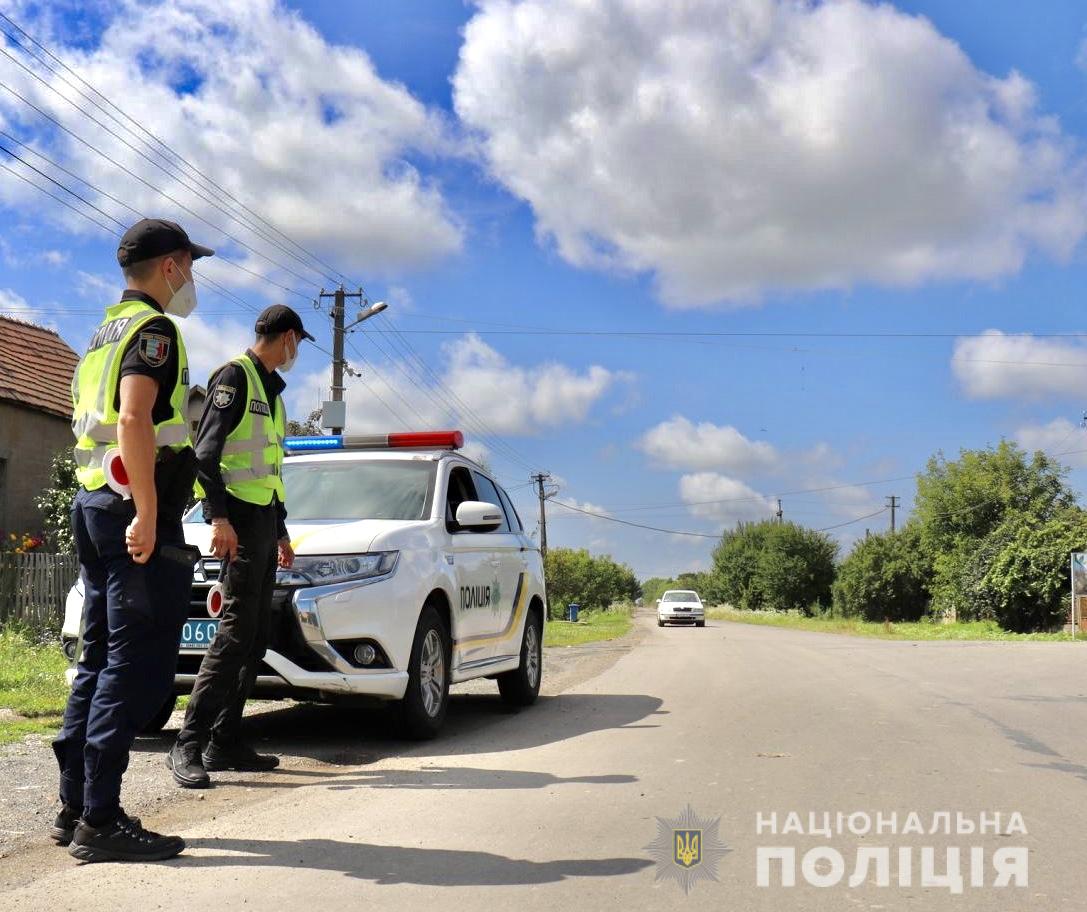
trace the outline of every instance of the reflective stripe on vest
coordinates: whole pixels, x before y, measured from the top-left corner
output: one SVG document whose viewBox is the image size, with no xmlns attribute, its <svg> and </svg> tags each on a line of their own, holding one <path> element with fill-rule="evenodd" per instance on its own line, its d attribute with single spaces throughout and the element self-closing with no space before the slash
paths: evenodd
<svg viewBox="0 0 1087 912">
<path fill-rule="evenodd" d="M 107 450 L 118 445 L 118 414 L 115 404 L 118 395 L 120 367 L 125 349 L 149 321 L 162 316 L 161 312 L 141 301 L 127 301 L 109 308 L 76 370 L 72 382 L 73 406 L 73 432 L 76 438 L 74 453 L 78 481 L 90 491 L 106 485 L 102 463 Z M 187 413 L 188 393 L 187 358 L 182 335 L 177 333 L 178 375 L 170 398 L 171 416 L 154 426 L 156 445 L 180 450 L 191 445 Z"/>
<path fill-rule="evenodd" d="M 285 493 L 281 476 L 285 430 L 285 412 L 281 397 L 277 397 L 274 409 L 268 403 L 263 384 L 251 359 L 246 355 L 233 361 L 244 369 L 246 377 L 246 405 L 243 415 L 224 443 L 220 464 L 223 479 L 228 491 L 233 496 L 248 503 L 267 505 L 275 494 L 284 503 Z M 254 413 L 254 405 L 258 405 L 259 412 Z"/>
</svg>

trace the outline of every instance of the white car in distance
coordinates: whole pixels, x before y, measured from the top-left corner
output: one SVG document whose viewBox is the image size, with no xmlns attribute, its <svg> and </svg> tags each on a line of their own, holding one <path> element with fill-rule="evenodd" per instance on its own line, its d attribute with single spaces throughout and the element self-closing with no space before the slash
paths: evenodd
<svg viewBox="0 0 1087 912">
<path fill-rule="evenodd" d="M 667 623 L 693 623 L 698 627 L 705 627 L 705 617 L 704 606 L 696 592 L 689 590 L 667 590 L 657 602 L 658 627 L 663 627 Z"/>
</svg>

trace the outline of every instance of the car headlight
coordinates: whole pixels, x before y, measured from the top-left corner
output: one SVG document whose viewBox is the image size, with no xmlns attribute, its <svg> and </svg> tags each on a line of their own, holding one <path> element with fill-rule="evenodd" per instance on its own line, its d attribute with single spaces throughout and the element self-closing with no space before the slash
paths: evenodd
<svg viewBox="0 0 1087 912">
<path fill-rule="evenodd" d="M 316 586 L 366 579 L 385 575 L 394 570 L 398 557 L 399 551 L 387 551 L 370 553 L 314 556 L 296 556 L 292 568 L 278 570 L 277 581 L 280 585 L 295 586 L 305 585 Z"/>
</svg>

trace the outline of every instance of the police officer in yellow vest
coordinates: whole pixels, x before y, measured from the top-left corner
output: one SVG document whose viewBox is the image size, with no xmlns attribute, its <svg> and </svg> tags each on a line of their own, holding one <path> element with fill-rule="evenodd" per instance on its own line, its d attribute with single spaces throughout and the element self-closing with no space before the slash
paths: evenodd
<svg viewBox="0 0 1087 912">
<path fill-rule="evenodd" d="M 258 754 L 240 738 L 241 716 L 267 645 L 276 568 L 293 564 L 293 555 L 286 529 L 285 495 L 281 474 L 286 417 L 281 397 L 285 384 L 276 370 L 288 371 L 295 362 L 301 340 L 314 338 L 306 331 L 298 314 L 284 305 L 268 307 L 256 321 L 254 347 L 213 373 L 208 385 L 209 392 L 197 434 L 196 448 L 206 521 L 212 523 L 212 552 L 224 560 L 222 609 L 218 632 L 202 661 L 181 730 L 166 761 L 179 787 L 203 788 L 211 784 L 207 771 L 228 770 L 261 771 L 277 767 L 278 757 Z"/>
<path fill-rule="evenodd" d="M 192 262 L 214 252 L 192 242 L 175 222 L 144 219 L 128 230 L 121 240 L 117 257 L 128 286 L 119 303 L 109 308 L 77 368 L 72 384 L 77 475 L 81 485 L 72 509 L 72 523 L 84 591 L 83 646 L 61 731 L 52 744 L 60 766 L 61 809 L 50 834 L 82 860 L 157 860 L 172 857 L 185 849 L 181 838 L 152 833 L 120 808 L 120 789 L 133 738 L 171 698 L 181 629 L 188 612 L 193 564 L 182 534 L 181 516 L 191 496 L 196 472 L 187 416 L 188 366 L 183 338 L 167 315 L 185 317 L 196 307 Z M 111 487 L 111 483 L 129 487 L 129 497 Z"/>
</svg>

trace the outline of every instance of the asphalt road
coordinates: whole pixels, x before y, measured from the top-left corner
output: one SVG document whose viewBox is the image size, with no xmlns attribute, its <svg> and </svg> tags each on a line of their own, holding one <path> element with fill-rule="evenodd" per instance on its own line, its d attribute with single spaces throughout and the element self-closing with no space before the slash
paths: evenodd
<svg viewBox="0 0 1087 912">
<path fill-rule="evenodd" d="M 1087 790 L 1087 648 L 1066 643 L 894 643 L 711 622 L 705 629 L 657 627 L 641 617 L 636 635 L 608 652 L 593 672 L 517 715 L 500 712 L 490 694 L 459 696 L 445 737 L 420 746 L 368 740 L 365 753 L 347 753 L 267 777 L 234 782 L 172 806 L 150 822 L 183 833 L 191 846 L 185 856 L 163 865 L 78 865 L 59 850 L 31 849 L 0 863 L 4 909 L 415 909 L 539 909 L 936 910 L 1086 909 L 1087 856 L 1081 844 Z M 656 873 L 683 871 L 670 861 L 658 868 L 647 848 L 658 836 L 657 817 L 676 818 L 688 806 L 702 819 L 719 818 L 720 853 L 712 853 L 706 830 L 700 873 L 716 868 L 717 880 L 701 879 L 686 894 L 677 880 Z M 314 710 L 271 713 L 261 724 L 286 741 L 328 738 L 327 726 L 345 723 L 344 714 Z M 818 846 L 840 853 L 846 866 L 841 880 L 823 888 L 809 884 L 798 860 Z M 783 887 L 775 864 L 769 886 L 757 886 L 757 851 L 770 845 L 796 851 L 796 887 Z M 944 873 L 948 847 L 962 849 L 963 892 L 922 884 L 921 854 L 934 850 L 936 877 Z M 993 853 L 1027 849 L 1029 884 L 994 888 Z M 955 834 L 955 812 L 973 822 L 999 811 L 1002 831 L 1017 811 L 1027 832 Z M 883 814 L 883 834 L 835 832 L 836 814 Z M 874 865 L 850 887 L 857 858 L 885 849 L 891 864 L 887 886 Z M 810 833 L 808 813 L 831 813 L 831 836 Z M 982 850 L 984 887 L 970 885 L 971 847 Z M 899 849 L 912 852 L 910 884 L 900 884 Z M 777 833 L 757 832 L 757 815 L 777 814 Z M 812 879 L 834 880 L 833 862 L 812 865 Z M 783 832 L 790 812 L 800 813 L 805 833 Z M 927 831 L 950 811 L 953 833 Z M 923 822 L 924 834 L 908 831 L 910 812 Z"/>
</svg>

